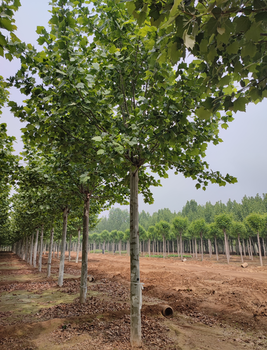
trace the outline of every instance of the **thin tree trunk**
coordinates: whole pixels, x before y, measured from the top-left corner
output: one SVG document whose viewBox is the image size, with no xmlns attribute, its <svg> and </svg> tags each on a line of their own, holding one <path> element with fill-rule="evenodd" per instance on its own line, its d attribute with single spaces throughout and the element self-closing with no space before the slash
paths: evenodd
<svg viewBox="0 0 267 350">
<path fill-rule="evenodd" d="M 257 232 L 258 247 L 259 255 L 260 259 L 260 263 L 262 267 L 263 266 L 262 257 L 261 249 L 261 245 L 260 241 L 259 232 Z"/>
<path fill-rule="evenodd" d="M 34 239 L 34 234 L 32 234 L 31 237 L 31 242 L 30 251 L 30 255 L 29 264 L 32 265 L 33 263 L 33 253 Z"/>
<path fill-rule="evenodd" d="M 210 259 L 212 256 L 212 248 L 210 239 L 208 239 L 208 242 L 209 254 Z"/>
<path fill-rule="evenodd" d="M 65 251 L 66 242 L 67 228 L 67 223 L 68 211 L 68 207 L 66 207 L 63 212 L 63 228 L 62 233 L 61 250 L 60 263 L 59 270 L 58 285 L 61 287 L 63 285 L 64 271 Z"/>
<path fill-rule="evenodd" d="M 250 255 L 252 261 L 253 259 L 253 253 L 252 248 L 251 239 L 249 236 L 249 243 Z"/>
<path fill-rule="evenodd" d="M 243 261 L 242 248 L 240 240 L 240 237 L 238 233 L 238 239 L 239 251 L 241 259 L 241 263 L 243 264 Z"/>
<path fill-rule="evenodd" d="M 177 235 L 177 254 L 179 258 L 179 238 Z"/>
<path fill-rule="evenodd" d="M 68 261 L 71 261 L 71 246 L 72 236 L 70 233 L 69 240 L 69 252 Z"/>
<path fill-rule="evenodd" d="M 264 238 L 262 238 L 262 244 L 264 253 L 264 257 L 266 257 L 266 250 L 265 245 Z"/>
<path fill-rule="evenodd" d="M 38 271 L 41 272 L 42 268 L 42 259 L 43 243 L 43 234 L 44 228 L 43 224 L 41 228 L 40 243 L 39 257 L 38 266 Z"/>
<path fill-rule="evenodd" d="M 224 229 L 225 248 L 225 252 L 227 260 L 228 265 L 230 260 L 229 249 L 227 235 Z"/>
<path fill-rule="evenodd" d="M 131 322 L 131 331 L 130 340 L 133 347 L 141 347 L 141 317 L 142 297 L 142 293 L 140 281 L 139 253 L 139 246 L 138 205 L 138 169 L 132 170 L 131 168 L 130 173 L 130 265 L 131 269 L 130 274 L 131 281 L 130 290 L 130 296 L 131 310 L 130 314 Z"/>
<path fill-rule="evenodd" d="M 180 248 L 181 258 L 181 262 L 183 259 L 183 244 L 182 237 L 182 233 L 180 233 Z"/>
<path fill-rule="evenodd" d="M 243 249 L 244 257 L 246 257 L 246 249 L 244 240 L 243 238 L 242 243 Z"/>
<path fill-rule="evenodd" d="M 195 237 L 195 248 L 196 260 L 198 258 L 197 255 L 197 241 Z"/>
<path fill-rule="evenodd" d="M 150 258 L 151 252 L 151 241 L 149 237 L 148 244 L 148 254 Z"/>
<path fill-rule="evenodd" d="M 216 258 L 217 262 L 219 260 L 218 253 L 217 239 L 215 235 L 214 240 L 215 238 L 215 244 Z"/>
<path fill-rule="evenodd" d="M 89 225 L 89 221 L 90 199 L 90 194 L 88 193 L 87 192 L 86 197 L 84 203 L 83 225 L 83 232 L 82 253 L 82 264 L 81 275 L 80 296 L 80 303 L 85 303 L 86 299 L 87 291 L 87 273 L 88 265 L 88 255 Z"/>
<path fill-rule="evenodd" d="M 166 240 L 164 235 L 163 238 L 163 258 L 166 258 Z"/>
<path fill-rule="evenodd" d="M 79 227 L 78 232 L 77 248 L 76 258 L 76 262 L 77 264 L 79 259 L 79 255 L 80 241 L 80 231 L 81 231 Z"/>
<path fill-rule="evenodd" d="M 51 273 L 51 269 L 52 253 L 53 240 L 54 234 L 54 228 L 51 229 L 50 238 L 49 252 L 48 256 L 47 271 L 47 277 L 50 277 Z"/>
<path fill-rule="evenodd" d="M 201 244 L 201 259 L 203 262 L 203 242 L 202 233 L 200 234 Z"/>
</svg>

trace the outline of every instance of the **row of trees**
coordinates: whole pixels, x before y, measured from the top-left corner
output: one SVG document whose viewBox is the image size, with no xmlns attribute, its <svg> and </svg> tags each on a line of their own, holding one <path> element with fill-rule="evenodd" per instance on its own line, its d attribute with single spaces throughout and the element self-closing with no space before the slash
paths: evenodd
<svg viewBox="0 0 267 350">
<path fill-rule="evenodd" d="M 254 254 L 259 255 L 261 267 L 263 265 L 262 260 L 262 253 L 266 257 L 267 221 L 267 214 L 264 215 L 255 213 L 250 213 L 243 222 L 234 221 L 229 214 L 222 214 L 215 216 L 215 221 L 211 223 L 207 223 L 203 218 L 195 220 L 190 223 L 188 219 L 177 215 L 171 223 L 161 220 L 154 226 L 150 226 L 146 231 L 140 224 L 139 227 L 141 251 L 146 251 L 150 255 L 152 247 L 153 253 L 162 251 L 164 258 L 166 255 L 166 250 L 178 253 L 183 260 L 183 252 L 187 252 L 196 256 L 199 252 L 203 261 L 204 244 L 207 248 L 209 254 L 215 253 L 218 261 L 220 252 L 225 254 L 229 264 L 230 259 L 230 249 L 234 254 L 239 254 L 243 263 L 243 255 L 247 252 L 252 259 Z M 100 234 L 95 233 L 91 235 L 91 240 L 96 243 L 105 250 L 105 243 L 112 243 L 114 248 L 115 243 L 119 243 L 119 251 L 121 251 L 121 243 L 124 242 L 128 252 L 129 230 L 124 232 L 114 230 L 110 232 L 105 230 Z M 159 241 L 163 243 L 158 247 Z M 218 241 L 220 244 L 220 249 L 218 249 Z"/>
<path fill-rule="evenodd" d="M 25 104 L 21 106 L 10 100 L 9 105 L 14 115 L 28 124 L 22 129 L 27 167 L 13 173 L 17 186 L 17 193 L 12 199 L 11 240 L 19 242 L 33 240 L 32 236 L 35 231 L 35 242 L 40 240 L 40 252 L 42 252 L 42 238 L 49 226 L 53 227 L 58 218 L 59 212 L 63 213 L 60 277 L 64 268 L 64 255 L 68 214 L 82 210 L 84 214 L 74 215 L 82 224 L 83 239 L 80 301 L 85 303 L 87 284 L 87 265 L 89 218 L 114 203 L 130 202 L 131 310 L 131 344 L 141 346 L 141 292 L 139 260 L 138 193 L 142 192 L 148 204 L 153 201 L 150 186 L 159 184 L 152 175 L 146 172 L 146 168 L 166 178 L 168 169 L 173 169 L 197 181 L 196 187 L 205 189 L 209 182 L 223 184 L 237 182 L 234 177 L 210 170 L 204 159 L 208 143 L 217 144 L 222 141 L 219 137 L 219 127 L 226 128 L 233 119 L 232 112 L 244 111 L 249 101 L 258 102 L 267 96 L 266 79 L 266 16 L 267 7 L 264 1 L 248 1 L 244 3 L 229 0 L 200 2 L 171 0 L 154 2 L 138 1 L 116 2 L 109 0 L 79 1 L 52 0 L 50 28 L 37 27 L 38 43 L 44 47 L 40 52 L 32 46 L 21 43 L 12 34 L 15 29 L 12 17 L 20 4 L 19 0 L 3 0 L 1 6 L 0 28 L 11 32 L 11 41 L 0 35 L 0 54 L 11 60 L 14 54 L 21 59 L 21 67 L 15 76 L 10 78 L 9 83 L 18 88 L 26 97 Z M 184 60 L 188 53 L 192 54 L 193 61 L 189 64 Z M 1 82 L 1 94 L 6 91 L 6 82 Z"/>
<path fill-rule="evenodd" d="M 267 193 L 261 196 L 258 194 L 254 197 L 250 197 L 244 196 L 239 204 L 236 200 L 230 200 L 225 204 L 220 201 L 216 202 L 214 205 L 208 202 L 204 205 L 200 205 L 194 200 L 187 201 L 186 205 L 178 212 L 171 212 L 169 208 L 161 209 L 151 215 L 151 214 L 143 210 L 139 215 L 139 224 L 143 226 L 147 230 L 149 226 L 153 226 L 161 220 L 171 223 L 176 216 L 188 217 L 189 222 L 203 218 L 207 224 L 214 221 L 215 216 L 224 213 L 231 214 L 233 220 L 242 222 L 249 214 L 254 213 L 262 214 L 267 213 Z M 107 229 L 110 233 L 113 230 L 125 231 L 129 226 L 129 212 L 126 210 L 122 210 L 119 208 L 112 208 L 109 212 L 108 217 L 103 217 L 93 231 L 99 233 Z"/>
</svg>

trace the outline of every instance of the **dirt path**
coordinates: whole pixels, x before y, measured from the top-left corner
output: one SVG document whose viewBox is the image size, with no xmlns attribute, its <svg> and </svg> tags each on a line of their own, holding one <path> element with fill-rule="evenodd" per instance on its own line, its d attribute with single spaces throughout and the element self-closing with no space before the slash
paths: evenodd
<svg viewBox="0 0 267 350">
<path fill-rule="evenodd" d="M 267 267 L 258 268 L 258 261 L 249 262 L 248 269 L 242 269 L 237 258 L 233 258 L 229 267 L 221 257 L 219 263 L 214 260 L 197 261 L 189 259 L 184 263 L 175 258 L 165 259 L 140 257 L 141 280 L 144 284 L 142 316 L 143 349 L 211 350 L 250 349 L 267 349 L 266 323 L 267 309 Z M 81 263 L 66 262 L 64 286 L 60 289 L 57 285 L 58 260 L 53 258 L 52 277 L 47 280 L 45 272 L 47 257 L 43 259 L 43 272 L 39 273 L 12 253 L 0 253 L 0 349 L 7 349 L 90 349 L 130 349 L 129 338 L 129 257 L 115 255 L 89 254 L 88 272 L 95 277 L 95 282 L 88 283 L 88 299 L 86 304 L 80 305 L 78 301 Z M 173 307 L 174 315 L 171 319 L 163 317 L 160 312 L 162 303 Z"/>
</svg>

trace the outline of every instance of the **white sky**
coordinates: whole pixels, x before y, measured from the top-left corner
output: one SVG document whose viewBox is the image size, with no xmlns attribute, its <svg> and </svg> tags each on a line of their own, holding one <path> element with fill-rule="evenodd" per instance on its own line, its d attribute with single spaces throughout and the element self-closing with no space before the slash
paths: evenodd
<svg viewBox="0 0 267 350">
<path fill-rule="evenodd" d="M 187 200 L 195 199 L 199 204 L 204 204 L 208 201 L 214 203 L 220 200 L 225 203 L 229 199 L 240 201 L 244 195 L 253 196 L 267 192 L 267 120 L 266 116 L 267 112 L 267 102 L 266 100 L 256 105 L 249 105 L 246 112 L 240 112 L 235 115 L 235 120 L 232 122 L 227 130 L 221 130 L 220 137 L 225 141 L 221 144 L 216 146 L 211 145 L 208 147 L 206 160 L 210 164 L 210 168 L 214 170 L 218 170 L 223 174 L 228 173 L 238 178 L 238 183 L 233 185 L 227 185 L 224 187 L 212 184 L 208 186 L 206 191 L 195 189 L 195 182 L 190 179 L 186 179 L 181 175 L 175 176 L 171 171 L 168 179 L 162 179 L 162 187 L 153 189 L 154 197 L 155 200 L 153 205 L 144 204 L 140 197 L 140 210 L 144 210 L 152 213 L 162 208 L 168 208 L 172 211 L 180 211 L 185 204 Z M 38 36 L 35 31 L 37 26 L 46 26 L 50 17 L 48 1 L 44 0 L 21 0 L 22 5 L 16 16 L 16 24 L 18 28 L 17 35 L 23 41 L 37 46 L 36 40 Z M 9 135 L 17 136 L 18 141 L 15 145 L 17 153 L 21 152 L 23 147 L 20 138 L 20 128 L 24 126 L 18 119 L 14 118 L 6 107 L 0 120 L 0 122 L 7 122 Z M 15 73 L 19 66 L 19 62 L 15 60 L 10 62 L 0 57 L 0 75 L 7 77 Z M 23 99 L 19 92 L 12 88 L 11 98 L 19 102 Z"/>
</svg>

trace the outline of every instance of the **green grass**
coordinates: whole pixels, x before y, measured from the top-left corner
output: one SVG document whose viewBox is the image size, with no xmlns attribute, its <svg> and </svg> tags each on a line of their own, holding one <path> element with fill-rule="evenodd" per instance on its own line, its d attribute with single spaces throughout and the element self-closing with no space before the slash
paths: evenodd
<svg viewBox="0 0 267 350">
<path fill-rule="evenodd" d="M 180 255 L 176 254 L 171 254 L 167 255 L 166 253 L 166 258 L 180 257 Z M 163 258 L 163 255 L 159 254 L 160 255 L 150 255 L 150 257 L 155 258 Z M 190 255 L 183 255 L 184 258 L 192 258 L 192 256 Z M 146 253 L 145 257 L 149 257 L 148 253 L 147 255 Z"/>
<path fill-rule="evenodd" d="M 90 250 L 90 253 L 97 253 L 99 254 L 100 253 L 101 255 L 102 251 L 101 249 L 97 249 L 95 250 Z M 105 250 L 105 254 L 113 254 L 113 252 L 111 251 Z M 122 256 L 123 255 L 127 254 L 127 251 L 121 251 Z M 119 251 L 116 250 L 115 254 L 119 254 Z"/>
</svg>

